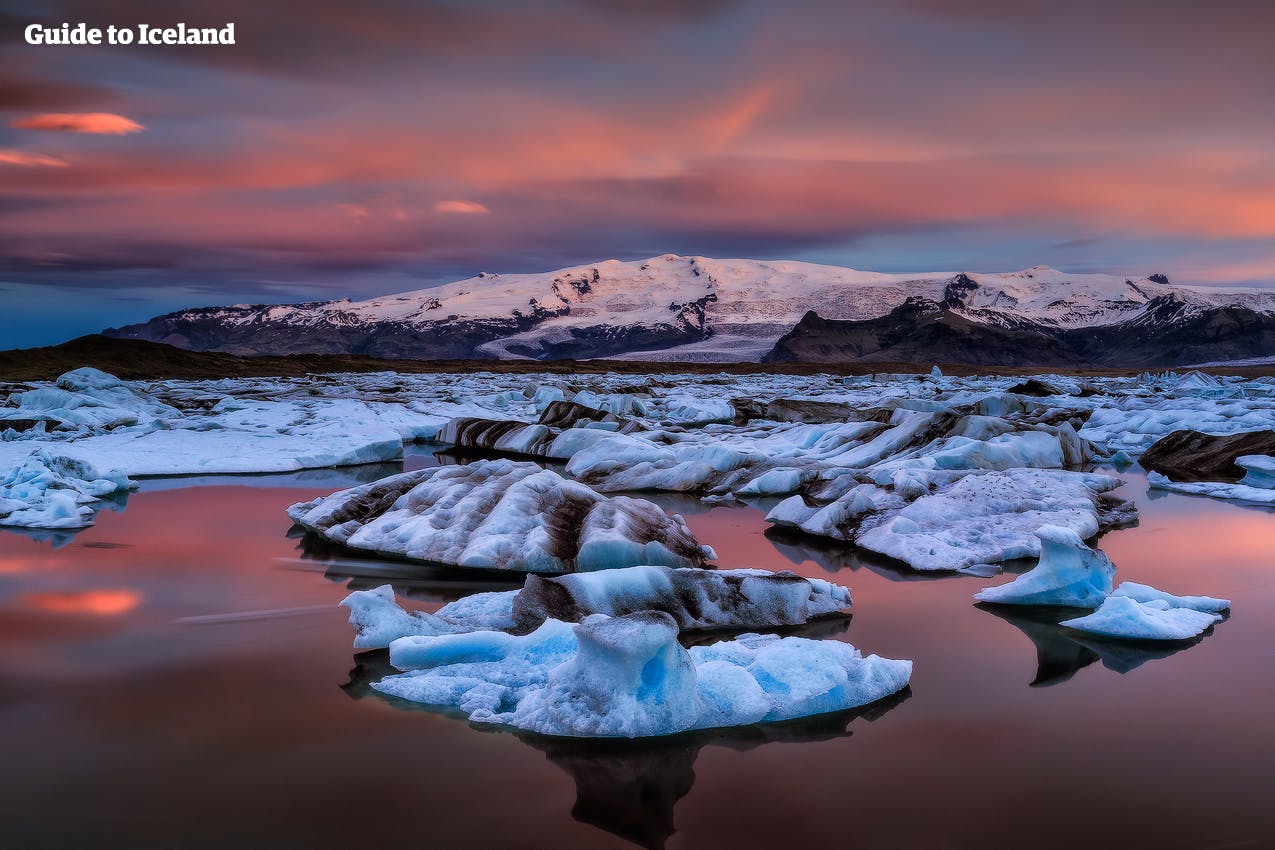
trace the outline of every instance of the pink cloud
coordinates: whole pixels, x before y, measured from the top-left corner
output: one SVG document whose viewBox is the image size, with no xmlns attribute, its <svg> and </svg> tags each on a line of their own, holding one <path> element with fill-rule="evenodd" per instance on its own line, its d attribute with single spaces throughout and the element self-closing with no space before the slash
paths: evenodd
<svg viewBox="0 0 1275 850">
<path fill-rule="evenodd" d="M 432 206 L 436 212 L 454 214 L 470 215 L 487 214 L 491 211 L 482 203 L 466 200 L 446 200 L 437 202 Z"/>
<path fill-rule="evenodd" d="M 68 165 L 65 160 L 48 155 L 32 153 L 11 149 L 0 149 L 0 165 L 10 165 L 22 167 L 64 167 Z"/>
<path fill-rule="evenodd" d="M 107 135 L 121 135 L 139 132 L 144 129 L 143 125 L 123 116 L 112 113 L 45 113 L 15 120 L 11 124 L 14 128 L 35 130 Z"/>
</svg>

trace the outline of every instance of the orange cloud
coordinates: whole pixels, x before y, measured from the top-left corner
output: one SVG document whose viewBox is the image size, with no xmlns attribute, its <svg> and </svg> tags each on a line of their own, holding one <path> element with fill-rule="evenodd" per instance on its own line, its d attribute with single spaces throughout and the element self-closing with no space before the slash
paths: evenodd
<svg viewBox="0 0 1275 850">
<path fill-rule="evenodd" d="M 112 113 L 45 113 L 15 120 L 10 125 L 16 128 L 23 129 L 110 135 L 121 135 L 139 132 L 144 129 L 143 125 L 123 116 Z"/>
<path fill-rule="evenodd" d="M 11 165 L 23 167 L 64 167 L 68 165 L 66 161 L 56 157 L 10 149 L 0 149 L 0 165 Z"/>
<path fill-rule="evenodd" d="M 491 211 L 483 203 L 465 200 L 447 200 L 437 202 L 433 205 L 434 210 L 441 213 L 461 214 L 465 215 L 486 214 Z"/>
<path fill-rule="evenodd" d="M 141 596 L 135 592 L 126 590 L 91 590 L 93 591 L 59 593 L 55 592 L 26 594 L 21 598 L 26 607 L 52 613 L 89 614 L 101 616 L 116 616 L 132 610 L 140 604 Z"/>
</svg>

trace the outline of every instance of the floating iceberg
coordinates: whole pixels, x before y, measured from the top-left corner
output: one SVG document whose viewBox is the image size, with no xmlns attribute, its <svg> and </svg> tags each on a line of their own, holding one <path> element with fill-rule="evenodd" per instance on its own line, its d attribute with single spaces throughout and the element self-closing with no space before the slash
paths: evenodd
<svg viewBox="0 0 1275 850">
<path fill-rule="evenodd" d="M 1148 472 L 1148 483 L 1151 488 L 1180 492 L 1188 494 L 1260 504 L 1275 504 L 1275 457 L 1251 455 L 1237 458 L 1234 463 L 1245 471 L 1244 477 L 1237 483 L 1213 481 L 1174 481 L 1159 472 Z"/>
<path fill-rule="evenodd" d="M 849 589 L 824 580 L 805 578 L 792 573 L 745 569 L 713 571 L 691 568 L 675 569 L 653 566 L 639 566 L 626 569 L 552 577 L 529 576 L 523 589 L 513 597 L 513 617 L 524 628 L 551 619 L 577 621 L 596 613 L 619 616 L 643 610 L 657 610 L 671 615 L 681 629 L 748 628 L 770 628 L 802 624 L 811 619 L 845 609 L 852 603 Z"/>
<path fill-rule="evenodd" d="M 0 481 L 0 525 L 45 529 L 73 529 L 92 525 L 97 512 L 94 504 L 104 497 L 128 491 L 137 486 L 118 470 L 99 471 L 93 464 L 40 449 L 33 452 L 21 463 L 7 471 Z"/>
<path fill-rule="evenodd" d="M 1196 637 L 1221 620 L 1221 615 L 1189 608 L 1175 607 L 1163 599 L 1141 602 L 1129 596 L 1111 595 L 1092 613 L 1085 616 L 1062 621 L 1061 625 L 1080 631 L 1111 638 L 1145 640 L 1184 640 Z"/>
<path fill-rule="evenodd" d="M 647 611 L 614 618 L 595 614 L 574 627 L 552 619 L 522 638 L 498 632 L 403 638 L 390 645 L 391 664 L 406 672 L 375 683 L 374 688 L 391 696 L 466 713 L 473 722 L 503 726 L 554 736 L 635 738 L 790 719 L 846 709 L 874 702 L 905 688 L 911 673 L 912 663 L 865 656 L 846 643 L 752 634 L 688 651 L 677 642 L 677 624 L 667 613 Z"/>
<path fill-rule="evenodd" d="M 1035 532 L 1041 543 L 1041 557 L 1037 566 L 1006 584 L 987 588 L 975 594 L 975 599 L 984 602 L 1004 604 L 1066 606 L 1092 608 L 1102 603 L 1112 591 L 1115 568 L 1109 558 L 1099 550 L 1090 549 L 1073 529 L 1056 526 L 1044 526 Z"/>
<path fill-rule="evenodd" d="M 395 602 L 391 585 L 351 593 L 341 604 L 351 610 L 350 621 L 356 628 L 355 648 L 383 647 L 399 637 L 458 633 L 482 630 L 529 631 L 549 619 L 576 623 L 593 614 L 620 616 L 645 610 L 657 610 L 671 615 L 680 629 L 771 628 L 803 624 L 812 619 L 848 608 L 852 603 L 849 589 L 821 579 L 808 579 L 791 573 L 760 570 L 719 571 L 659 566 L 636 566 L 625 568 L 552 577 L 528 576 L 522 590 L 474 594 L 444 606 L 434 614 L 406 611 Z"/>
<path fill-rule="evenodd" d="M 649 501 L 626 497 L 607 497 L 527 461 L 493 460 L 405 473 L 292 506 L 287 513 L 300 526 L 334 543 L 391 556 L 464 567 L 546 573 L 582 572 L 633 565 L 700 566 L 715 555 L 711 548 L 699 544 L 679 516 L 670 517 Z"/>
<path fill-rule="evenodd" d="M 481 630 L 513 631 L 515 624 L 512 618 L 513 598 L 519 591 L 490 592 L 469 595 L 444 606 L 436 613 L 404 610 L 395 600 L 392 586 L 387 584 L 373 589 L 351 592 L 340 604 L 350 610 L 349 621 L 356 631 L 353 647 L 360 649 L 383 648 L 400 637 L 462 633 Z"/>
<path fill-rule="evenodd" d="M 1102 500 L 1100 494 L 1119 486 L 1119 480 L 1106 476 L 1057 470 L 1013 469 L 1004 471 L 971 474 L 899 508 L 888 509 L 860 522 L 860 529 L 854 540 L 859 547 L 900 560 L 917 570 L 956 570 L 980 564 L 1041 555 L 1041 538 L 1037 532 L 1045 526 L 1060 527 L 1077 540 L 1092 538 L 1103 528 L 1126 519 L 1129 508 Z M 870 513 L 873 508 L 863 504 L 862 490 L 852 491 L 845 514 L 859 516 Z"/>
</svg>

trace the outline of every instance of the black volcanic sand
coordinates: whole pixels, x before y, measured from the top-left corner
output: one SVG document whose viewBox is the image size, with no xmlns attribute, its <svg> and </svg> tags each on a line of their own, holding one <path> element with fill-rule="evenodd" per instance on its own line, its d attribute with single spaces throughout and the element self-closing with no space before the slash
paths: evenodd
<svg viewBox="0 0 1275 850">
<path fill-rule="evenodd" d="M 929 373 L 934 363 L 883 362 L 823 363 L 718 363 L 600 360 L 509 361 L 493 360 L 428 360 L 385 359 L 356 355 L 241 356 L 217 352 L 194 352 L 159 343 L 87 335 L 56 346 L 0 351 L 0 381 L 27 381 L 52 380 L 69 370 L 89 365 L 125 379 L 193 379 L 235 377 L 280 377 L 341 372 L 463 373 L 468 372 L 574 374 L 607 372 L 641 375 L 667 373 L 722 374 L 821 374 L 858 375 L 876 373 Z M 1120 376 L 1140 373 L 1143 369 L 973 365 L 951 362 L 937 363 L 945 375 L 963 376 L 983 374 L 1028 375 L 1045 372 L 1086 376 Z M 1275 363 L 1260 366 L 1212 367 L 1199 370 L 1210 373 L 1251 377 L 1275 375 Z"/>
</svg>

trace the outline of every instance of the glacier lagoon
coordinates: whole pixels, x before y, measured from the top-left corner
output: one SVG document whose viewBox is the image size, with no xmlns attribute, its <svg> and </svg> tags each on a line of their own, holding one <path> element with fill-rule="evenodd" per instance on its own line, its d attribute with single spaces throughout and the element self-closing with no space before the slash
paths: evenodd
<svg viewBox="0 0 1275 850">
<path fill-rule="evenodd" d="M 284 506 L 438 460 L 426 447 L 411 447 L 404 462 L 265 475 L 146 478 L 124 504 L 107 504 L 91 529 L 45 541 L 6 531 L 0 538 L 0 605 L 4 606 L 5 839 L 19 846 L 144 847 L 254 845 L 317 847 L 409 841 L 426 846 L 750 847 L 783 843 L 999 847 L 1264 845 L 1275 835 L 1266 789 L 1275 741 L 1266 731 L 1275 700 L 1275 664 L 1268 644 L 1275 599 L 1269 577 L 1272 510 L 1151 489 L 1136 467 L 1119 473 L 1141 516 L 1139 526 L 1111 531 L 1099 540 L 1125 580 L 1234 599 L 1236 613 L 1194 644 L 1133 645 L 1068 631 L 1040 612 L 975 606 L 972 594 L 1007 578 L 910 572 L 832 541 L 766 530 L 767 503 L 714 505 L 669 492 L 643 495 L 685 520 L 722 566 L 785 569 L 850 586 L 856 601 L 849 613 L 797 627 L 803 636 L 851 641 L 866 652 L 915 661 L 911 691 L 863 709 L 788 723 L 632 742 L 554 740 L 472 729 L 464 720 L 382 698 L 369 685 L 391 672 L 385 651 L 351 651 L 351 630 L 337 604 L 349 591 L 391 583 L 412 605 L 429 610 L 467 593 L 516 587 L 506 576 L 439 574 L 429 569 L 330 549 L 291 537 Z"/>
</svg>

